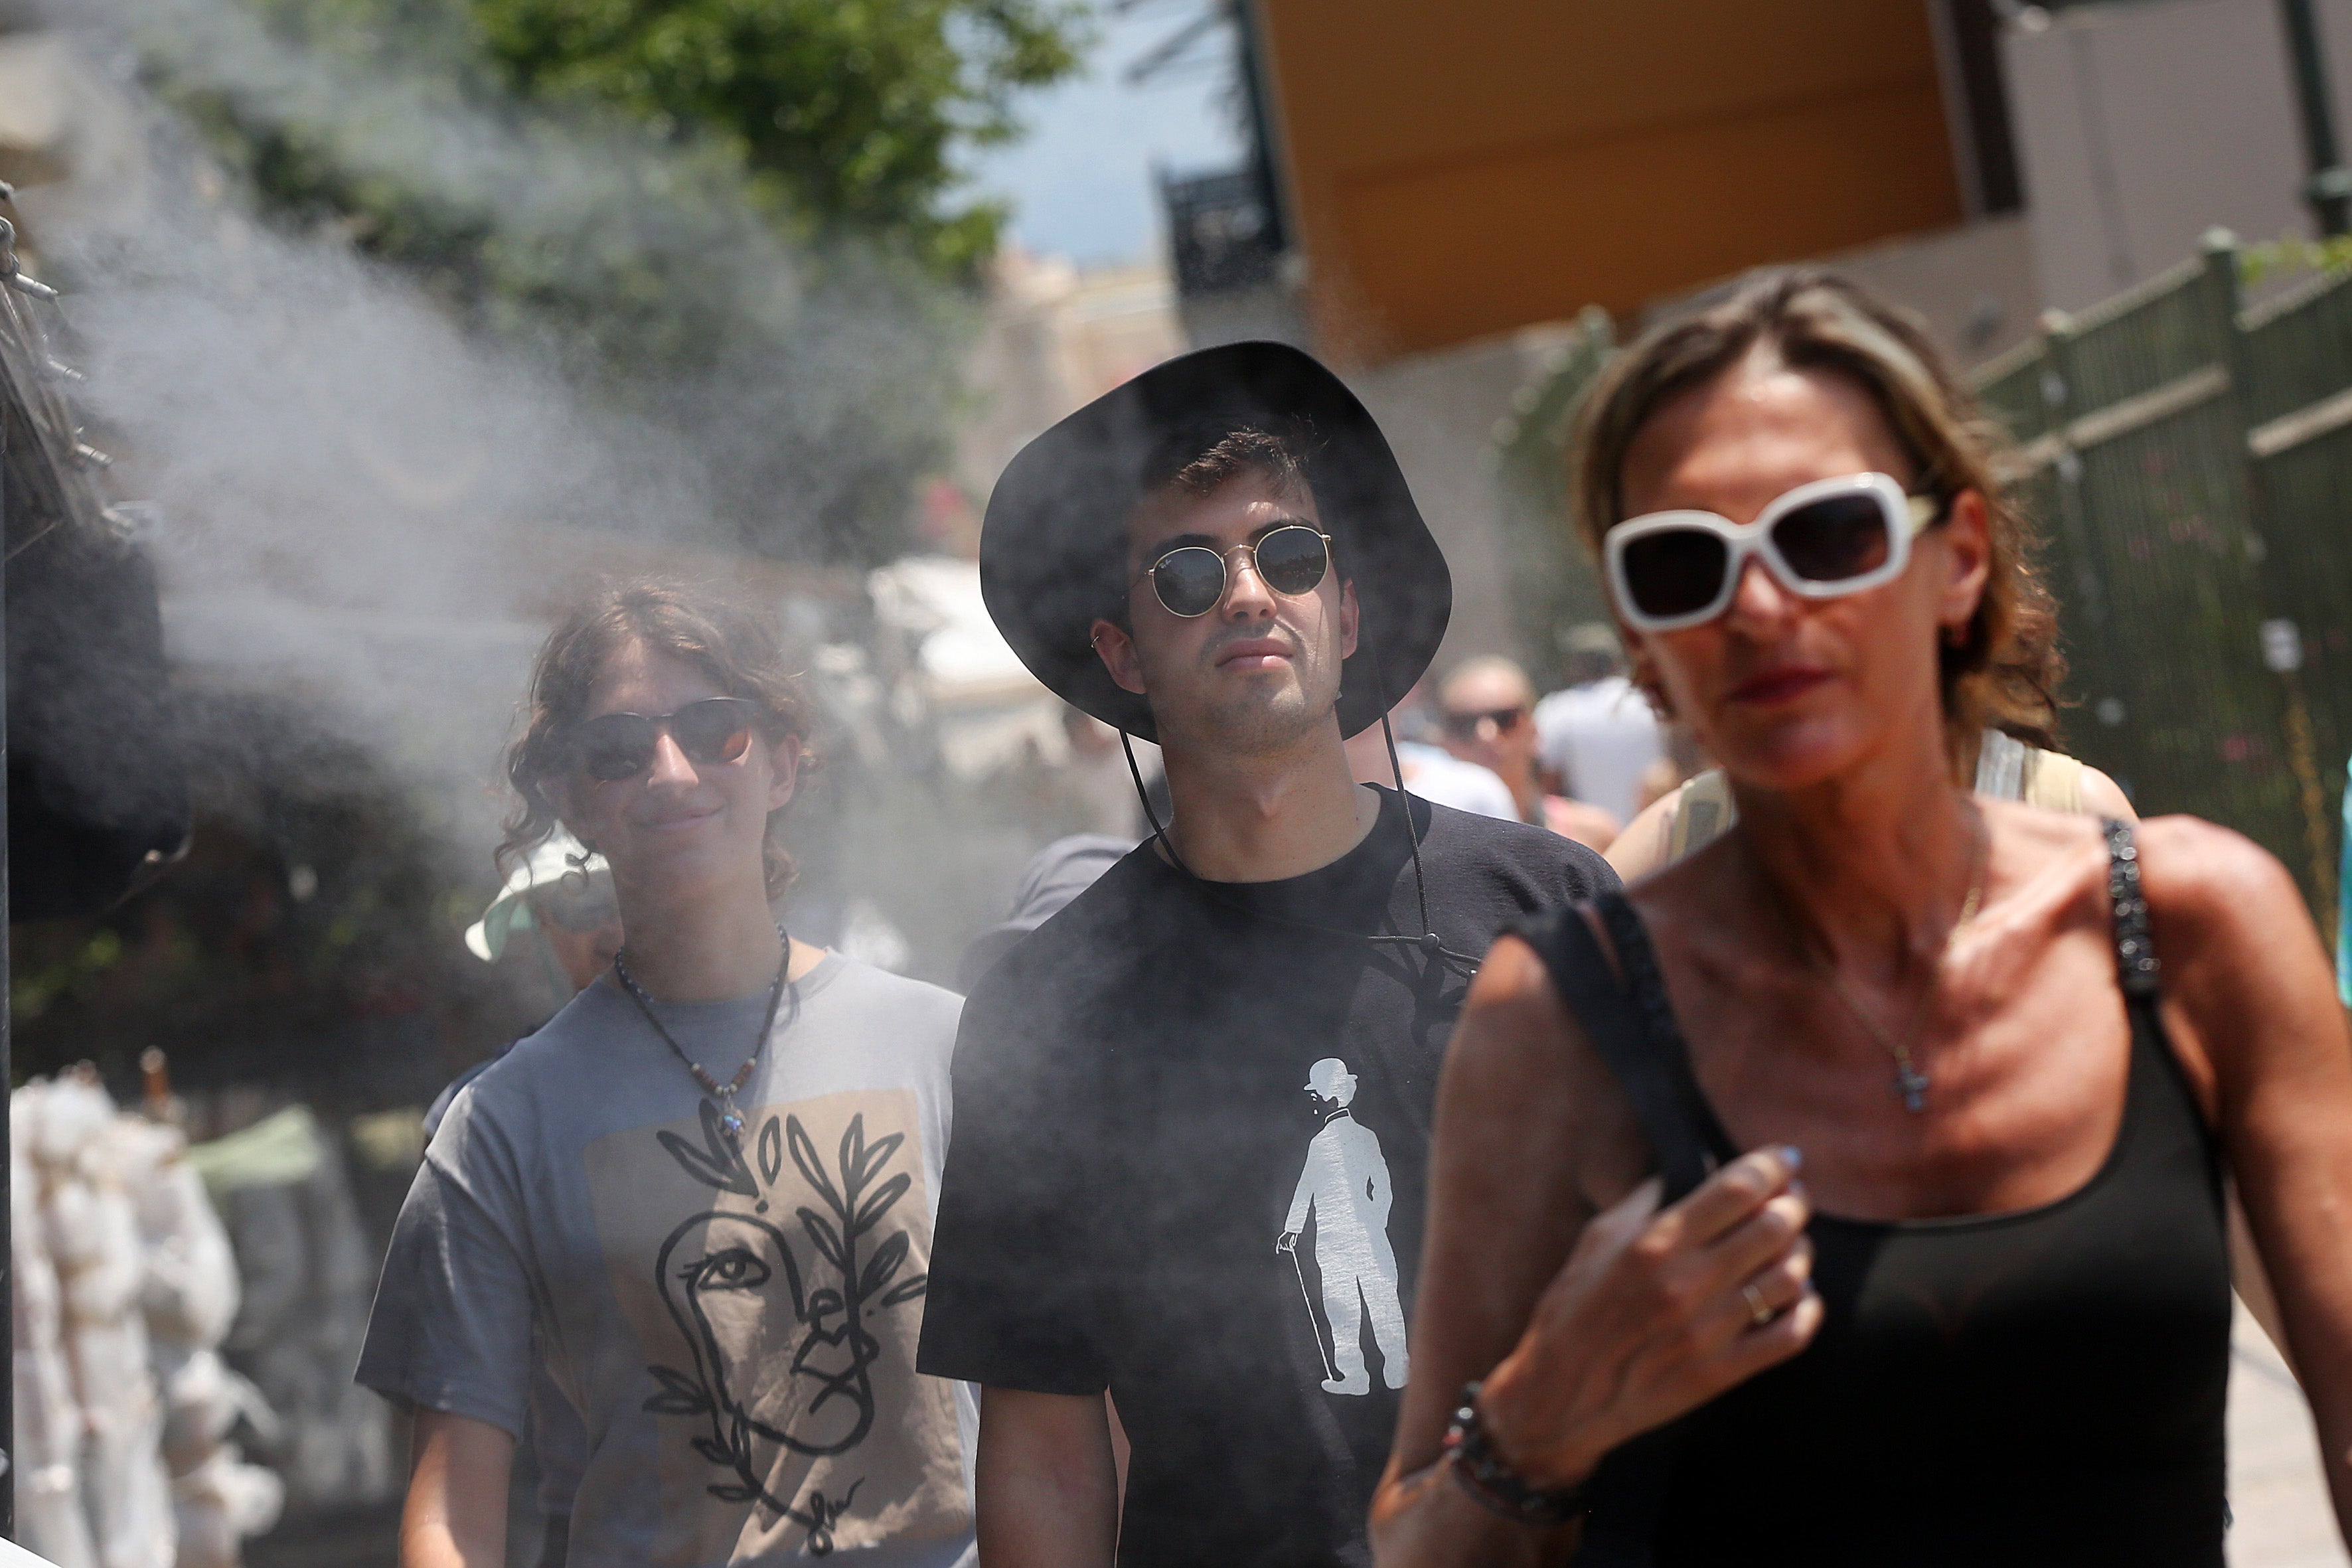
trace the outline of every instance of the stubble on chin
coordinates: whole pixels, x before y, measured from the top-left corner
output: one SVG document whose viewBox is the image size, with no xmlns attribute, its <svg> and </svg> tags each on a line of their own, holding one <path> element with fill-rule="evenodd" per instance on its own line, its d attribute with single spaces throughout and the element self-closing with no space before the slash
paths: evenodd
<svg viewBox="0 0 2352 1568">
<path fill-rule="evenodd" d="M 1277 755 L 1296 749 L 1329 716 L 1338 700 L 1337 683 L 1303 657 L 1297 658 L 1286 679 L 1241 679 L 1216 671 L 1213 655 L 1190 700 L 1176 705 L 1181 712 L 1155 714 L 1165 742 L 1238 756 Z"/>
</svg>

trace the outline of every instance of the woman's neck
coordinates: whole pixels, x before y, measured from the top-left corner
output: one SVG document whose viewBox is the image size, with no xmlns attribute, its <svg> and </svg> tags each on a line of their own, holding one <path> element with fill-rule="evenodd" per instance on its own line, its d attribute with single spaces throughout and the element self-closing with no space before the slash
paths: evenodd
<svg viewBox="0 0 2352 1568">
<path fill-rule="evenodd" d="M 632 978 L 648 995 L 662 1001 L 698 1002 L 732 999 L 764 990 L 772 984 L 782 956 L 776 922 L 760 889 L 717 895 L 662 899 L 616 882 L 625 938 L 622 954 Z M 801 944 L 795 943 L 794 968 L 803 968 Z"/>
<path fill-rule="evenodd" d="M 1379 796 L 1355 784 L 1334 724 L 1296 752 L 1277 756 L 1199 759 L 1171 742 L 1163 751 L 1174 816 L 1169 834 L 1185 868 L 1207 880 L 1233 882 L 1271 881 L 1303 875 L 1337 861 L 1361 842 L 1378 818 Z"/>
<path fill-rule="evenodd" d="M 1897 982 L 1939 958 L 1952 931 L 1988 875 L 1989 830 L 1970 795 L 1956 784 L 1939 731 L 1927 739 L 1891 747 L 1837 777 L 1792 792 L 1754 790 L 1733 784 L 1738 810 L 1738 831 L 1767 910 L 1794 924 L 1788 936 L 1814 956 L 1873 980 Z"/>
</svg>

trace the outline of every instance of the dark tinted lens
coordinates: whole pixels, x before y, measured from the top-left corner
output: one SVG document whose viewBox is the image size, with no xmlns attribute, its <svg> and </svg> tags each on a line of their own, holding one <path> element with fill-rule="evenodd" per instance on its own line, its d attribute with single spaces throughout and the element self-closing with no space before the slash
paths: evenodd
<svg viewBox="0 0 2352 1568">
<path fill-rule="evenodd" d="M 1259 576 L 1276 592 L 1295 597 L 1310 592 L 1321 583 L 1328 568 L 1328 555 L 1322 537 L 1313 530 L 1301 526 L 1287 526 L 1272 530 L 1258 542 L 1255 553 Z"/>
<path fill-rule="evenodd" d="M 690 760 L 699 763 L 730 763 L 743 756 L 751 742 L 753 711 L 751 704 L 738 699 L 714 699 L 690 704 L 677 710 L 670 719 L 670 729 L 680 748 Z"/>
<path fill-rule="evenodd" d="M 1506 735 L 1513 732 L 1530 716 L 1525 708 L 1514 707 L 1490 710 L 1463 712 L 1448 711 L 1444 715 L 1443 726 L 1448 733 L 1464 740 L 1475 738 L 1482 723 L 1492 721 L 1497 734 Z"/>
<path fill-rule="evenodd" d="M 650 720 L 636 714 L 607 714 L 577 726 L 572 742 L 581 766 L 593 780 L 614 782 L 636 776 L 649 765 L 656 742 L 656 728 Z"/>
<path fill-rule="evenodd" d="M 1801 579 L 1828 584 L 1863 575 L 1886 563 L 1891 545 L 1886 517 L 1877 499 L 1867 494 L 1824 499 L 1790 511 L 1774 524 L 1770 537 L 1786 563 Z"/>
<path fill-rule="evenodd" d="M 1155 591 L 1162 605 L 1172 614 L 1187 617 L 1203 615 L 1214 608 L 1223 591 L 1225 577 L 1223 559 L 1214 551 L 1197 546 L 1179 549 L 1161 558 L 1151 570 Z"/>
<path fill-rule="evenodd" d="M 1697 612 L 1712 603 L 1722 588 L 1727 560 L 1727 544 L 1717 535 L 1697 528 L 1676 528 L 1642 536 L 1623 548 L 1622 561 L 1625 581 L 1635 608 L 1653 616 L 1668 617 Z"/>
</svg>

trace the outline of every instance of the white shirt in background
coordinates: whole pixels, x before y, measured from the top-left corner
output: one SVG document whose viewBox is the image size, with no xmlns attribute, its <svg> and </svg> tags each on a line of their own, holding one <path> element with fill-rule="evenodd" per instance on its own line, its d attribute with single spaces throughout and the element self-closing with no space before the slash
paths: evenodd
<svg viewBox="0 0 2352 1568">
<path fill-rule="evenodd" d="M 1407 791 L 1432 802 L 1463 811 L 1516 821 L 1519 816 L 1507 784 L 1489 768 L 1457 759 L 1439 747 L 1422 743 L 1400 742 L 1397 746 L 1398 760 Z"/>
<path fill-rule="evenodd" d="M 1630 822 L 1640 809 L 1639 789 L 1643 776 L 1662 753 L 1663 741 L 1655 715 L 1646 697 L 1622 675 L 1613 675 L 1545 696 L 1534 710 L 1542 762 L 1559 773 L 1570 796 L 1610 811 L 1622 823 Z"/>
</svg>

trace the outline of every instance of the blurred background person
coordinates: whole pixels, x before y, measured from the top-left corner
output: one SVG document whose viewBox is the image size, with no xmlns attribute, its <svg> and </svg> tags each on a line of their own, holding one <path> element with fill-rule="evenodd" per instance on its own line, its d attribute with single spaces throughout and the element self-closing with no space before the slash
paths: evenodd
<svg viewBox="0 0 2352 1568">
<path fill-rule="evenodd" d="M 559 830 L 530 854 L 464 938 L 469 951 L 485 963 L 499 963 L 517 936 L 537 935 L 531 945 L 560 1007 L 609 969 L 625 939 L 609 866 L 601 855 L 589 853 L 568 831 Z M 528 1414 L 515 1470 L 536 1498 L 540 1568 L 561 1568 L 566 1558 L 572 1507 L 589 1453 L 586 1429 L 547 1371 L 543 1347 L 534 1337 Z M 457 1094 L 514 1047 L 511 1039 L 444 1088 L 425 1116 L 424 1136 L 429 1143 Z"/>
<path fill-rule="evenodd" d="M 1645 803 L 1641 797 L 1645 776 L 1664 753 L 1662 728 L 1650 700 L 1625 675 L 1622 647 L 1613 629 L 1603 622 L 1588 622 L 1567 628 L 1559 638 L 1566 659 L 1566 687 L 1543 698 L 1534 708 L 1538 759 L 1548 789 L 1609 811 L 1620 824 L 1630 823 Z"/>
<path fill-rule="evenodd" d="M 560 830 L 529 855 L 476 922 L 464 933 L 467 949 L 483 963 L 499 963 L 519 934 L 535 933 L 538 940 L 530 944 L 558 1009 L 608 969 L 625 939 L 609 868 L 602 856 L 586 851 L 570 833 Z M 443 1089 L 425 1114 L 425 1133 L 429 1141 L 457 1093 L 513 1047 L 511 1039 L 488 1057 L 466 1070 Z"/>
<path fill-rule="evenodd" d="M 1504 781 L 1488 767 L 1460 760 L 1426 738 L 1434 728 L 1426 712 L 1426 681 L 1420 683 L 1390 713 L 1390 729 L 1394 735 L 1395 757 L 1389 755 L 1389 736 L 1377 725 L 1349 738 L 1344 745 L 1354 781 L 1388 788 L 1398 784 L 1424 799 L 1460 810 L 1508 820 L 1519 820 L 1518 807 Z"/>
<path fill-rule="evenodd" d="M 1621 820 L 1604 808 L 1546 791 L 1538 775 L 1534 688 L 1523 668 L 1501 657 L 1482 657 L 1459 664 L 1440 686 L 1440 711 L 1444 747 L 1455 759 L 1492 770 L 1509 790 L 1518 820 L 1545 827 L 1605 852 L 1618 834 Z"/>
<path fill-rule="evenodd" d="M 1117 731 L 1072 705 L 1063 705 L 1063 731 L 1068 745 L 1068 757 L 1058 772 L 1057 786 L 1068 803 L 1067 815 L 1081 835 L 1123 838 L 1128 848 L 1139 841 L 1145 830 L 1134 783 L 1120 748 Z M 1146 747 L 1138 752 L 1137 763 L 1149 789 L 1165 790 L 1156 747 Z"/>
<path fill-rule="evenodd" d="M 1055 840 L 1034 856 L 1023 869 L 1005 917 L 976 936 L 967 947 L 959 964 L 958 984 L 966 994 L 1023 939 L 1057 913 L 1140 842 L 1139 837 L 1100 834 L 1076 834 Z M 1131 784 L 1127 789 L 1130 805 L 1135 799 Z"/>
<path fill-rule="evenodd" d="M 2137 821 L 2137 812 L 2120 787 L 2103 772 L 2061 752 L 1990 728 L 1980 732 L 1972 759 L 1963 751 L 1957 765 L 1979 796 L 2020 802 L 2051 811 Z M 1731 828 L 1738 820 L 1737 802 L 1724 770 L 1710 767 L 1651 800 L 1608 849 L 1610 862 L 1628 882 L 1698 850 Z"/>
</svg>

